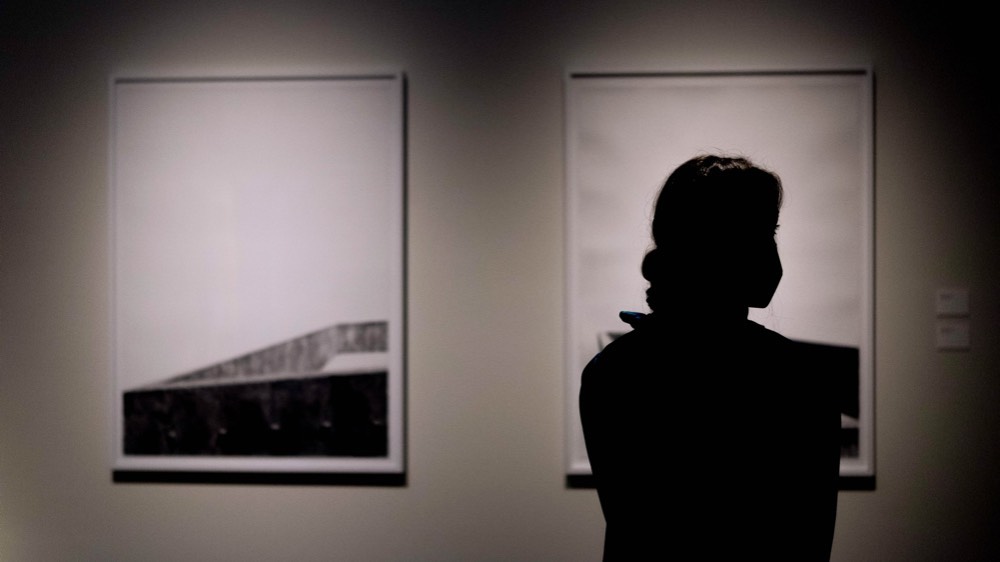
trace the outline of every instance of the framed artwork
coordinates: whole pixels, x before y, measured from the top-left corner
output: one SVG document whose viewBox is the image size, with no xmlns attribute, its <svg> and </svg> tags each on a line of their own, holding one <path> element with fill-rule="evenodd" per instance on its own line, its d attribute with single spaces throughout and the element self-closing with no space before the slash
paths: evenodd
<svg viewBox="0 0 1000 562">
<path fill-rule="evenodd" d="M 590 469 L 579 418 L 580 375 L 585 365 L 603 346 L 629 328 L 618 319 L 619 310 L 647 311 L 640 263 L 651 246 L 650 225 L 655 198 L 667 175 L 683 162 L 701 153 L 740 154 L 779 174 L 786 189 L 777 239 L 785 274 L 768 309 L 751 309 L 749 318 L 792 339 L 818 344 L 836 368 L 841 389 L 842 419 L 841 466 L 842 488 L 874 486 L 873 185 L 873 77 L 869 69 L 849 69 L 840 71 L 631 73 L 570 73 L 566 78 L 567 278 L 566 364 L 567 368 L 567 480 L 570 485 L 589 485 Z"/>
<path fill-rule="evenodd" d="M 404 273 L 404 79 L 399 73 L 345 76 L 168 78 L 117 77 L 111 80 L 110 239 L 112 262 L 113 477 L 117 481 L 342 482 L 396 485 L 404 483 L 405 280 Z"/>
</svg>

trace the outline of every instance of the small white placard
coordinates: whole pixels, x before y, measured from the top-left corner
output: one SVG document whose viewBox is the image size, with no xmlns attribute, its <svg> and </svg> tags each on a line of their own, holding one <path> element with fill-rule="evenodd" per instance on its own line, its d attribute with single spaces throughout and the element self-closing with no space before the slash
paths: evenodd
<svg viewBox="0 0 1000 562">
<path fill-rule="evenodd" d="M 968 288 L 963 288 L 950 287 L 937 289 L 936 298 L 935 311 L 938 316 L 965 317 L 969 316 L 970 312 L 969 299 L 969 292 Z"/>
<path fill-rule="evenodd" d="M 968 350 L 970 347 L 970 328 L 968 320 L 939 320 L 936 325 L 936 345 L 939 350 Z"/>
</svg>

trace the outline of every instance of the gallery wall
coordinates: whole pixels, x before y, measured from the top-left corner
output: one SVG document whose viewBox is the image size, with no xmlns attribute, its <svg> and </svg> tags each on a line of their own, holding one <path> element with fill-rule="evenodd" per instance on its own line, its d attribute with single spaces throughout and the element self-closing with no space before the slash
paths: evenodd
<svg viewBox="0 0 1000 562">
<path fill-rule="evenodd" d="M 984 24 L 944 8 L 894 9 L 891 2 L 481 2 L 378 2 L 54 3 L 5 2 L 0 9 L 0 560 L 598 560 L 604 528 L 595 492 L 564 486 L 563 78 L 567 70 L 738 70 L 873 67 L 876 86 L 876 490 L 841 492 L 833 560 L 988 560 L 999 556 L 1000 380 L 998 273 L 997 111 L 989 95 Z M 113 484 L 110 471 L 111 402 L 108 207 L 109 76 L 116 75 L 273 75 L 370 71 L 405 71 L 408 85 L 408 475 L 405 487 Z M 935 290 L 955 286 L 969 288 L 971 348 L 942 353 L 935 348 Z M 664 461 L 653 443 L 647 456 L 651 466 Z"/>
</svg>

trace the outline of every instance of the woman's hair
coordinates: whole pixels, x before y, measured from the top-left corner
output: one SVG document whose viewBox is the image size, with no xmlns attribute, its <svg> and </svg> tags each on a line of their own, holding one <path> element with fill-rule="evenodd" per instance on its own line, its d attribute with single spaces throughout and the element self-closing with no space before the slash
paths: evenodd
<svg viewBox="0 0 1000 562">
<path fill-rule="evenodd" d="M 670 174 L 657 197 L 652 224 L 653 249 L 644 257 L 641 273 L 650 283 L 646 301 L 652 310 L 666 306 L 666 299 L 679 290 L 716 287 L 729 281 L 724 278 L 730 271 L 729 266 L 739 257 L 744 240 L 765 235 L 770 239 L 773 235 L 782 201 L 783 191 L 780 179 L 773 173 L 755 165 L 746 158 L 712 155 L 701 155 L 687 161 Z"/>
</svg>

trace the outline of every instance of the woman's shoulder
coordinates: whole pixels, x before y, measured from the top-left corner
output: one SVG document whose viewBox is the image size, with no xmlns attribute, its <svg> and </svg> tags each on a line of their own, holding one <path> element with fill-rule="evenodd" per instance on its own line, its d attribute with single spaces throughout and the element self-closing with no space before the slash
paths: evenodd
<svg viewBox="0 0 1000 562">
<path fill-rule="evenodd" d="M 624 367 L 648 363 L 648 357 L 663 346 L 656 345 L 661 339 L 658 335 L 658 323 L 652 315 L 630 312 L 622 312 L 619 317 L 627 323 L 632 329 L 616 337 L 600 350 L 588 363 L 584 370 L 584 377 L 608 370 L 620 371 Z"/>
<path fill-rule="evenodd" d="M 792 341 L 777 332 L 767 328 L 753 320 L 747 319 L 745 323 L 745 327 L 749 332 L 758 336 L 768 338 L 777 341 Z"/>
</svg>

